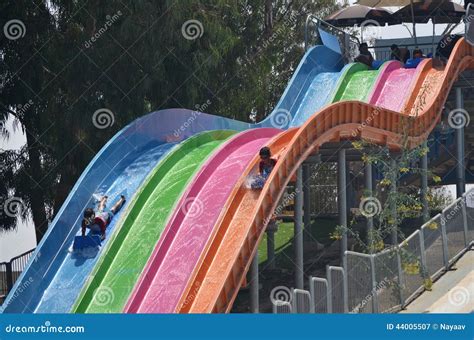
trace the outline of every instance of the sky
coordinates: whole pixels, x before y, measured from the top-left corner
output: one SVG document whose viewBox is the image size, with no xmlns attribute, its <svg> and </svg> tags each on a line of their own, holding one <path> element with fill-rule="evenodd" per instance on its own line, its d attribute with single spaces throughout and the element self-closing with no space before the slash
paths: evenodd
<svg viewBox="0 0 474 340">
<path fill-rule="evenodd" d="M 6 233 L 0 232 L 0 262 L 5 262 L 16 256 L 36 247 L 36 240 L 34 228 L 31 221 L 22 222 L 20 219 L 16 230 Z M 6 122 L 5 126 L 10 132 L 10 138 L 7 140 L 0 138 L 0 149 L 9 150 L 16 150 L 22 147 L 26 142 L 26 138 L 22 132 L 22 131 L 14 130 L 13 125 L 13 119 L 11 119 Z"/>
<path fill-rule="evenodd" d="M 35 235 L 34 229 L 30 221 L 24 222 L 19 222 L 17 230 L 12 232 L 4 233 L 0 233 L 0 262 L 8 261 L 13 257 L 29 250 L 36 246 Z M 17 149 L 26 143 L 26 139 L 21 131 L 13 131 L 12 120 L 6 122 L 6 128 L 10 131 L 11 135 L 9 140 L 5 140 L 0 137 L 0 149 Z M 382 35 L 379 38 L 385 39 L 400 38 L 409 38 L 410 34 L 405 27 L 399 25 L 394 26 L 384 27 L 373 33 Z M 426 24 L 418 24 L 416 28 L 417 32 L 417 36 L 432 36 L 432 23 Z M 437 25 L 436 34 L 438 35 L 443 32 L 445 25 Z M 463 0 L 456 0 L 455 3 L 463 4 Z M 462 30 L 462 26 L 454 31 L 456 32 Z M 452 193 L 456 190 L 451 186 Z M 350 1 L 351 5 L 357 1 Z M 372 34 L 369 30 L 366 34 Z M 388 8 L 392 10 L 395 8 Z"/>
</svg>

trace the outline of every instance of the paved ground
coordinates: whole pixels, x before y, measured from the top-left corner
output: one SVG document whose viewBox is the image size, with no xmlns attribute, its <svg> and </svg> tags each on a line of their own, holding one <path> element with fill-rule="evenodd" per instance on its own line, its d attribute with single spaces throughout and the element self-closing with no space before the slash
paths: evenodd
<svg viewBox="0 0 474 340">
<path fill-rule="evenodd" d="M 426 291 L 408 306 L 406 310 L 400 313 L 470 313 L 474 312 L 474 250 L 471 249 L 458 260 L 454 267 L 456 270 L 451 270 L 445 274 L 437 281 L 433 284 L 432 291 Z"/>
</svg>

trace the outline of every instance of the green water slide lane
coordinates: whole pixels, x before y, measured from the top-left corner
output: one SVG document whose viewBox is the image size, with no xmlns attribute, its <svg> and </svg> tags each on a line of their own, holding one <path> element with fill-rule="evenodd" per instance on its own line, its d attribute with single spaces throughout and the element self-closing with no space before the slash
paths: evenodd
<svg viewBox="0 0 474 340">
<path fill-rule="evenodd" d="M 82 290 L 80 295 L 71 312 L 80 313 L 117 313 L 121 312 L 161 234 L 169 217 L 187 185 L 209 156 L 224 142 L 237 132 L 228 130 L 206 132 L 193 136 L 175 147 L 162 161 L 158 163 L 133 199 L 118 225 L 101 257 Z"/>
<path fill-rule="evenodd" d="M 380 71 L 378 70 L 367 70 L 365 71 L 361 71 L 353 74 L 350 79 L 340 99 L 341 101 L 358 100 L 356 101 L 368 102 L 368 97 L 371 92 L 377 78 L 378 78 Z"/>
<path fill-rule="evenodd" d="M 346 66 L 337 85 L 332 98 L 330 102 L 333 103 L 344 100 L 357 100 L 366 102 L 371 91 L 380 72 L 380 70 L 369 70 L 367 65 L 360 63 L 354 63 Z"/>
</svg>

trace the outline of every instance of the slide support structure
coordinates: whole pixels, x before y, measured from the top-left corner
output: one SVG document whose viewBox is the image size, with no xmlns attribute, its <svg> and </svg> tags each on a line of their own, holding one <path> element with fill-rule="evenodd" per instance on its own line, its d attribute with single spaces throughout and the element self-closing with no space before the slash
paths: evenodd
<svg viewBox="0 0 474 340">
<path fill-rule="evenodd" d="M 303 251 L 304 244 L 303 237 L 303 176 L 302 165 L 296 170 L 296 186 L 295 190 L 296 196 L 295 195 L 294 229 L 295 251 L 295 287 L 299 289 L 304 289 L 304 274 Z"/>
<path fill-rule="evenodd" d="M 310 185 L 310 175 L 311 177 L 310 170 L 311 164 L 303 163 L 302 168 L 303 166 L 303 201 L 304 199 L 303 208 L 304 214 L 303 218 L 304 228 L 304 241 L 307 245 L 311 240 L 311 218 L 310 195 L 311 188 Z"/>
<path fill-rule="evenodd" d="M 366 189 L 369 193 L 368 198 L 372 198 L 373 194 L 373 181 L 372 168 L 372 164 L 368 163 L 367 163 L 365 167 L 365 185 Z M 373 248 L 373 232 L 374 224 L 373 217 L 368 215 L 367 220 L 367 236 L 368 234 L 367 240 L 369 245 L 369 249 L 372 254 Z"/>
<path fill-rule="evenodd" d="M 346 160 L 346 149 L 342 149 L 338 151 L 338 207 L 339 221 L 339 225 L 347 229 L 347 193 Z M 344 262 L 345 252 L 347 249 L 347 233 L 348 232 L 344 231 L 341 241 L 341 251 L 340 255 L 342 264 Z"/>
<path fill-rule="evenodd" d="M 277 225 L 275 221 L 270 221 L 268 225 L 266 230 L 267 236 L 267 257 L 268 269 L 273 270 L 276 268 L 275 259 L 275 233 L 277 230 Z"/>
<path fill-rule="evenodd" d="M 421 187 L 422 205 L 422 209 L 423 221 L 424 223 L 428 221 L 429 220 L 429 216 L 428 191 L 428 153 L 426 152 L 422 157 L 421 162 L 421 166 L 422 170 L 421 175 Z M 427 142 L 423 142 L 423 146 L 426 150 L 427 144 Z"/>
<path fill-rule="evenodd" d="M 461 126 L 456 129 L 456 151 L 457 165 L 456 169 L 457 177 L 457 184 L 456 186 L 457 198 L 461 197 L 465 192 L 465 173 L 464 158 L 465 154 L 464 141 L 464 126 Z M 456 94 L 456 110 L 464 110 L 463 95 L 462 88 L 460 87 L 455 88 Z"/>
<path fill-rule="evenodd" d="M 392 245 L 396 246 L 398 243 L 398 232 L 397 228 L 398 226 L 396 223 L 398 217 L 397 214 L 397 207 L 396 203 L 392 197 L 391 207 L 392 213 L 392 217 L 394 221 L 395 224 L 392 229 L 391 237 L 391 241 Z M 394 172 L 392 177 L 391 179 L 391 183 L 390 190 L 392 195 L 395 196 L 397 192 L 397 176 L 398 174 Z M 392 170 L 396 169 L 397 167 L 397 163 L 394 155 L 392 155 L 391 166 L 390 166 Z"/>
<path fill-rule="evenodd" d="M 250 271 L 250 305 L 251 313 L 259 313 L 259 271 L 258 248 L 252 261 Z"/>
</svg>

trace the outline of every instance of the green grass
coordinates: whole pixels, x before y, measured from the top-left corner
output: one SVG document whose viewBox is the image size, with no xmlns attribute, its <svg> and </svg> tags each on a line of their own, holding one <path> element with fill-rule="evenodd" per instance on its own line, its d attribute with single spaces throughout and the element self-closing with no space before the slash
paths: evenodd
<svg viewBox="0 0 474 340">
<path fill-rule="evenodd" d="M 285 258 L 284 254 L 293 259 L 292 246 L 292 241 L 294 237 L 294 222 L 284 222 L 278 224 L 278 230 L 275 234 L 275 255 L 278 261 L 279 257 Z M 328 235 L 335 229 L 337 222 L 335 219 L 325 218 L 320 218 L 312 221 L 310 231 L 312 237 L 308 239 L 315 239 L 319 242 L 325 245 L 332 243 Z M 264 263 L 267 259 L 267 234 L 266 232 L 259 246 L 259 263 Z"/>
</svg>

